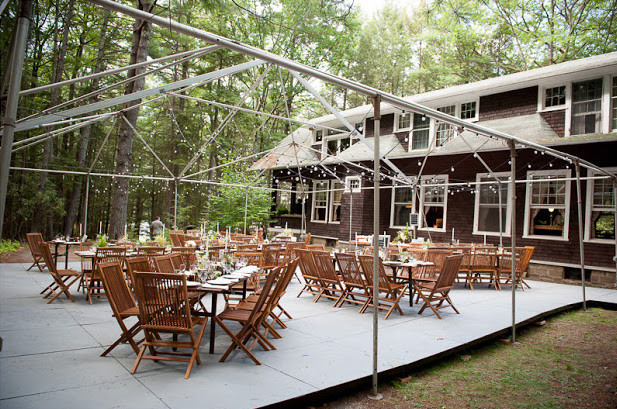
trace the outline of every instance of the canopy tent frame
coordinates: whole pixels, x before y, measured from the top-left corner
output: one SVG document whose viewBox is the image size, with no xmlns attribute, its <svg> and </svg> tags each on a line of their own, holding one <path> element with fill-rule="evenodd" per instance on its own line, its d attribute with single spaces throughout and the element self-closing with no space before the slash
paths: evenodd
<svg viewBox="0 0 617 409">
<path fill-rule="evenodd" d="M 444 113 L 341 77 L 336 76 L 246 44 L 191 27 L 165 18 L 108 0 L 89 0 L 95 4 L 110 9 L 213 44 L 217 47 L 224 48 L 255 58 L 255 60 L 183 80 L 122 96 L 21 121 L 11 123 L 9 115 L 3 125 L 2 161 L 3 177 L 7 177 L 13 145 L 12 133 L 27 130 L 44 125 L 53 125 L 54 120 L 58 124 L 70 118 L 106 109 L 119 104 L 164 93 L 182 96 L 174 90 L 200 83 L 205 83 L 268 63 L 287 69 L 304 87 L 369 148 L 373 153 L 374 232 L 375 248 L 374 279 L 378 280 L 378 268 L 377 264 L 379 228 L 379 201 L 381 166 L 382 161 L 404 182 L 411 183 L 408 177 L 389 161 L 386 155 L 380 155 L 379 136 L 380 107 L 383 102 L 397 109 L 424 115 L 455 127 L 460 132 L 466 130 L 488 138 L 495 138 L 504 142 L 508 147 L 510 154 L 509 202 L 511 211 L 511 242 L 513 255 L 516 250 L 516 186 L 516 147 L 534 149 L 576 165 L 576 171 L 579 223 L 579 240 L 581 263 L 581 274 L 584 285 L 584 250 L 582 238 L 582 209 L 580 185 L 580 167 L 595 171 L 613 180 L 615 204 L 617 212 L 617 176 L 577 156 L 506 134 L 475 123 L 467 122 Z M 325 101 L 301 74 L 356 92 L 373 100 L 375 127 L 373 143 L 365 139 L 363 134 L 356 131 L 346 119 Z M 224 184 L 211 181 L 190 179 L 199 173 L 185 176 L 192 163 L 188 164 L 180 175 L 168 177 L 105 174 L 92 172 L 94 163 L 88 172 L 72 172 L 13 167 L 9 169 L 85 174 L 89 185 L 91 176 L 108 176 L 173 181 L 175 188 L 175 201 L 177 209 L 177 186 L 179 182 Z M 512 285 L 512 341 L 516 341 L 516 287 L 515 283 L 516 257 L 512 257 L 511 275 Z M 377 354 L 378 326 L 376 322 L 378 302 L 374 302 L 374 321 L 373 392 L 377 396 Z M 0 218 L 4 219 L 4 205 L 6 197 L 6 184 L 0 181 Z M 25 47 L 25 39 L 23 44 L 17 41 L 12 59 L 14 66 L 19 64 L 18 52 L 21 46 Z M 476 151 L 472 153 L 490 172 L 492 172 Z M 295 154 L 299 173 L 298 145 L 294 142 Z M 422 162 L 421 173 L 430 155 L 429 151 Z M 15 112 L 18 94 L 8 101 L 15 102 Z M 15 86 L 11 83 L 10 94 L 15 92 Z M 583 284 L 583 300 L 585 300 L 585 288 Z M 104 145 L 103 143 L 97 155 L 97 159 Z M 243 110 L 234 106 L 235 112 Z M 249 185 L 238 185 L 247 187 L 247 199 Z M 151 149 L 140 135 L 141 140 Z"/>
</svg>

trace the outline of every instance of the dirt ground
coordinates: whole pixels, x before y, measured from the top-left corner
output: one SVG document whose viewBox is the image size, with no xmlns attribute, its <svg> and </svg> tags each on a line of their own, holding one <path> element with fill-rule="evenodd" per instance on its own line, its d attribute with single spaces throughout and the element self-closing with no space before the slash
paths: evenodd
<svg viewBox="0 0 617 409">
<path fill-rule="evenodd" d="M 27 244 L 24 245 L 22 244 L 21 248 L 17 251 L 6 253 L 0 253 L 0 263 L 32 263 L 33 259 L 29 248 Z M 81 259 L 73 253 L 78 249 L 78 247 L 74 246 L 70 246 L 69 261 L 78 261 Z M 64 252 L 65 246 L 59 246 L 59 252 Z M 52 254 L 55 247 L 51 246 Z M 65 258 L 60 258 L 61 262 Z"/>
</svg>

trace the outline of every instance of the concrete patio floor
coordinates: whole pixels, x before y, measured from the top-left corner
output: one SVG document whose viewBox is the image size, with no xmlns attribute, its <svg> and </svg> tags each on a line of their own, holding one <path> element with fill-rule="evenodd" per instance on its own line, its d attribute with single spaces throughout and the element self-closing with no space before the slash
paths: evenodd
<svg viewBox="0 0 617 409">
<path fill-rule="evenodd" d="M 82 408 L 95 406 L 99 409 L 124 407 L 137 408 L 254 408 L 281 403 L 310 394 L 367 379 L 372 372 L 372 313 L 358 314 L 358 306 L 348 305 L 335 309 L 331 301 L 312 302 L 308 295 L 295 298 L 301 286 L 293 281 L 282 303 L 294 318 L 286 321 L 288 328 L 281 331 L 282 339 L 272 341 L 278 350 L 265 352 L 256 346 L 255 353 L 263 365 L 257 366 L 242 353 L 234 353 L 224 364 L 217 361 L 231 342 L 222 330 L 217 329 L 215 355 L 208 354 L 209 328 L 204 337 L 201 349 L 202 364 L 194 367 L 190 379 L 184 380 L 185 364 L 143 361 L 135 375 L 129 373 L 136 356 L 130 347 L 122 345 L 105 358 L 98 356 L 119 336 L 119 329 L 106 300 L 97 300 L 90 306 L 83 294 L 73 291 L 77 302 L 62 298 L 49 305 L 38 294 L 52 279 L 47 272 L 25 271 L 29 264 L 0 264 L 0 336 L 4 339 L 0 357 L 0 408 Z M 423 360 L 450 352 L 508 329 L 511 322 L 511 291 L 508 285 L 500 292 L 485 288 L 452 290 L 451 296 L 461 315 L 445 308 L 442 321 L 429 311 L 418 316 L 418 305 L 410 309 L 407 297 L 403 302 L 404 315 L 393 313 L 388 320 L 383 320 L 385 313 L 380 311 L 379 330 L 379 372 L 390 372 Z M 517 291 L 517 323 L 529 322 L 552 312 L 582 302 L 581 287 L 530 281 L 531 290 Z M 617 290 L 587 288 L 587 300 L 617 305 Z"/>
</svg>

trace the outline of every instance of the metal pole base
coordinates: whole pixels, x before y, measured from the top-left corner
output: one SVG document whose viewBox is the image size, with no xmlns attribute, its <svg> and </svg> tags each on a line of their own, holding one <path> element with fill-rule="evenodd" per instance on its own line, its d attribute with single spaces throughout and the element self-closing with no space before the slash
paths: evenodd
<svg viewBox="0 0 617 409">
<path fill-rule="evenodd" d="M 368 399 L 378 401 L 383 399 L 383 395 L 381 393 L 378 393 L 374 394 L 368 394 L 367 397 Z"/>
</svg>

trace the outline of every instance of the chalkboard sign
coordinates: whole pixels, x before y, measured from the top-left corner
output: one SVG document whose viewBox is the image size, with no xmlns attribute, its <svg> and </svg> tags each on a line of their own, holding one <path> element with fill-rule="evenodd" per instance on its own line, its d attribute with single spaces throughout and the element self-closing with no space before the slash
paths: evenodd
<svg viewBox="0 0 617 409">
<path fill-rule="evenodd" d="M 410 213 L 409 218 L 409 226 L 418 226 L 419 224 L 419 217 L 418 213 Z"/>
<path fill-rule="evenodd" d="M 378 243 L 380 248 L 386 248 L 389 246 L 390 242 L 390 235 L 379 235 Z"/>
</svg>

